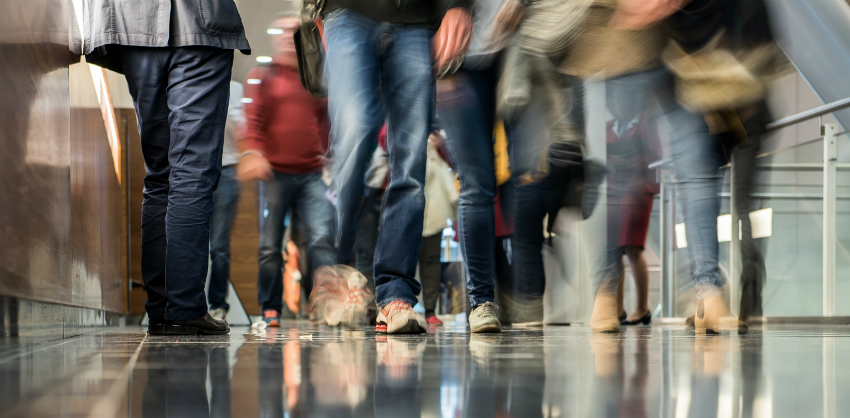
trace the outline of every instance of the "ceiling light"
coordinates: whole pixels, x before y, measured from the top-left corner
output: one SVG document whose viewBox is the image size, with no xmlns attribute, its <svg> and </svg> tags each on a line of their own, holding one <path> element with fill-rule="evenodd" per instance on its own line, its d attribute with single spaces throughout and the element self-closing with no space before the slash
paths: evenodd
<svg viewBox="0 0 850 418">
<path fill-rule="evenodd" d="M 251 98 L 243 98 L 239 101 L 242 103 L 252 103 L 253 101 L 253 99 Z"/>
<path fill-rule="evenodd" d="M 267 30 L 267 34 L 272 35 L 280 35 L 284 34 L 284 30 L 282 29 L 274 28 L 270 28 L 268 29 Z"/>
<path fill-rule="evenodd" d="M 269 56 L 257 56 L 256 59 L 257 62 L 262 63 L 268 63 L 272 61 L 272 58 Z"/>
<path fill-rule="evenodd" d="M 261 81 L 260 79 L 252 78 L 251 79 L 247 79 L 247 84 L 255 85 L 261 83 Z"/>
</svg>

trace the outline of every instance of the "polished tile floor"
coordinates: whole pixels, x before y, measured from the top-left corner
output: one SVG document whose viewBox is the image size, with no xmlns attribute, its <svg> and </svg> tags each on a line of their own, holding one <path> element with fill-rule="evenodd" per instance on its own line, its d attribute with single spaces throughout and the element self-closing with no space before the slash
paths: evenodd
<svg viewBox="0 0 850 418">
<path fill-rule="evenodd" d="M 618 335 L 592 335 L 588 328 L 559 326 L 527 330 L 508 329 L 500 335 L 471 335 L 463 328 L 435 328 L 426 335 L 386 336 L 369 331 L 344 331 L 302 322 L 290 322 L 278 329 L 234 328 L 230 335 L 213 337 L 146 337 L 141 327 L 111 328 L 64 340 L 26 344 L 13 338 L 0 339 L 0 416 L 161 417 L 554 417 L 850 417 L 850 326 L 796 325 L 754 327 L 748 335 L 694 336 L 681 326 L 634 327 Z"/>
</svg>

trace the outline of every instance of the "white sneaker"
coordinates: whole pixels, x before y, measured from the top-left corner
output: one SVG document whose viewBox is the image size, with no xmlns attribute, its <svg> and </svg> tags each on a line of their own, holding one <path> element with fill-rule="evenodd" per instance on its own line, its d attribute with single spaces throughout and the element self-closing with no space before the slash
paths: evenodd
<svg viewBox="0 0 850 418">
<path fill-rule="evenodd" d="M 209 312 L 211 316 L 215 319 L 219 320 L 223 320 L 226 318 L 227 310 L 223 308 L 218 308 L 214 309 Z"/>
</svg>

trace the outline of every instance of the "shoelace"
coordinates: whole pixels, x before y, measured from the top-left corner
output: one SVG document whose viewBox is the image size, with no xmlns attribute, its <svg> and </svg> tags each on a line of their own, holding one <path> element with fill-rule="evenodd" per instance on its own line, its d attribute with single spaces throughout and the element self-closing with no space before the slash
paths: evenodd
<svg viewBox="0 0 850 418">
<path fill-rule="evenodd" d="M 363 288 L 359 288 L 348 293 L 345 302 L 346 305 L 353 305 L 358 306 L 365 305 L 369 296 L 367 291 Z"/>
<path fill-rule="evenodd" d="M 495 316 L 497 315 L 496 311 L 497 313 L 498 306 L 491 302 L 485 302 L 485 303 L 481 305 L 476 309 L 478 310 L 482 310 L 481 313 L 482 315 Z"/>
</svg>

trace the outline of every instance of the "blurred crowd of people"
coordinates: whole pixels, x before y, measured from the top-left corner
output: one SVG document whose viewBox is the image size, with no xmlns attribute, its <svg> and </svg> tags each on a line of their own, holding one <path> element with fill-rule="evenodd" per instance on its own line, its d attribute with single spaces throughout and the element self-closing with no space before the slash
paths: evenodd
<svg viewBox="0 0 850 418">
<path fill-rule="evenodd" d="M 282 13 L 272 23 L 273 60 L 249 72 L 245 88 L 233 81 L 224 149 L 223 169 L 211 229 L 212 275 L 208 302 L 215 317 L 223 319 L 228 308 L 225 299 L 229 260 L 228 240 L 239 187 L 237 181 L 261 180 L 262 213 L 258 287 L 264 321 L 272 327 L 299 307 L 283 304 L 284 257 L 299 255 L 282 249 L 290 240 L 303 250 L 299 284 L 312 303 L 312 316 L 333 325 L 356 327 L 369 323 L 387 333 L 417 333 L 442 323 L 435 312 L 440 286 L 443 229 L 456 226 L 470 308 L 468 321 L 472 332 L 498 332 L 503 324 L 542 325 L 545 283 L 543 247 L 564 209 L 586 220 L 600 200 L 605 202 L 605 248 L 594 264 L 595 294 L 590 326 L 596 332 L 617 332 L 621 325 L 650 324 L 651 312 L 648 303 L 649 276 L 644 252 L 654 197 L 660 190 L 651 163 L 671 154 L 686 223 L 698 309 L 690 322 L 700 332 L 747 329 L 730 311 L 723 296 L 724 278 L 719 270 L 715 220 L 719 211 L 720 168 L 732 158 L 752 159 L 769 116 L 764 102 L 767 82 L 783 68 L 782 56 L 772 39 L 764 2 L 720 0 L 485 0 L 434 2 L 407 0 L 401 6 L 391 1 L 331 0 L 305 3 L 305 13 Z M 328 97 L 314 97 L 302 84 L 295 32 L 316 23 L 326 49 L 324 75 Z M 589 158 L 587 151 L 584 82 L 604 83 L 607 113 L 605 162 Z M 637 296 L 635 310 L 625 313 L 623 298 L 624 257 L 629 260 Z M 760 263 L 758 250 L 745 244 L 745 263 Z M 659 124 L 663 117 L 669 127 L 663 148 Z M 737 180 L 745 190 L 752 177 L 744 175 Z M 750 285 L 760 288 L 761 277 L 749 277 Z M 736 208 L 746 214 L 747 198 Z"/>
<path fill-rule="evenodd" d="M 747 326 L 731 313 L 724 297 L 716 236 L 721 166 L 736 159 L 735 189 L 742 192 L 734 210 L 747 214 L 753 163 L 769 115 L 764 101 L 768 82 L 784 68 L 784 55 L 774 43 L 764 0 L 304 0 L 302 12 L 279 14 L 268 28 L 275 54 L 270 62 L 252 70 L 243 84 L 230 81 L 231 50 L 250 51 L 236 7 L 228 0 L 211 9 L 174 3 L 169 26 L 155 37 L 142 37 L 148 17 L 164 13 L 153 1 L 139 3 L 150 13 L 132 14 L 123 5 L 111 14 L 89 16 L 82 49 L 88 61 L 125 73 L 136 108 L 146 165 L 142 260 L 151 333 L 228 333 L 226 296 L 230 261 L 230 234 L 242 181 L 260 180 L 261 207 L 258 294 L 265 324 L 273 326 L 298 307 L 299 285 L 316 319 L 348 328 L 372 323 L 380 333 L 420 333 L 441 322 L 437 315 L 444 228 L 456 227 L 470 310 L 468 320 L 471 332 L 499 332 L 504 323 L 541 325 L 546 281 L 542 250 L 562 213 L 576 214 L 565 222 L 590 218 L 599 202 L 605 202 L 604 248 L 593 264 L 594 302 L 589 326 L 596 332 L 619 332 L 621 324 L 649 324 L 648 273 L 643 253 L 657 181 L 649 163 L 671 154 L 687 235 L 698 308 L 691 322 L 698 332 L 745 331 Z M 605 160 L 591 158 L 588 148 L 584 85 L 601 81 L 606 93 Z M 748 216 L 742 216 L 743 286 L 754 294 L 761 290 L 760 257 L 749 236 Z M 628 258 L 637 288 L 636 310 L 627 314 L 623 308 L 624 257 Z M 208 301 L 200 302 L 208 240 L 212 264 Z M 662 142 L 658 121 L 663 119 L 669 127 Z"/>
</svg>

